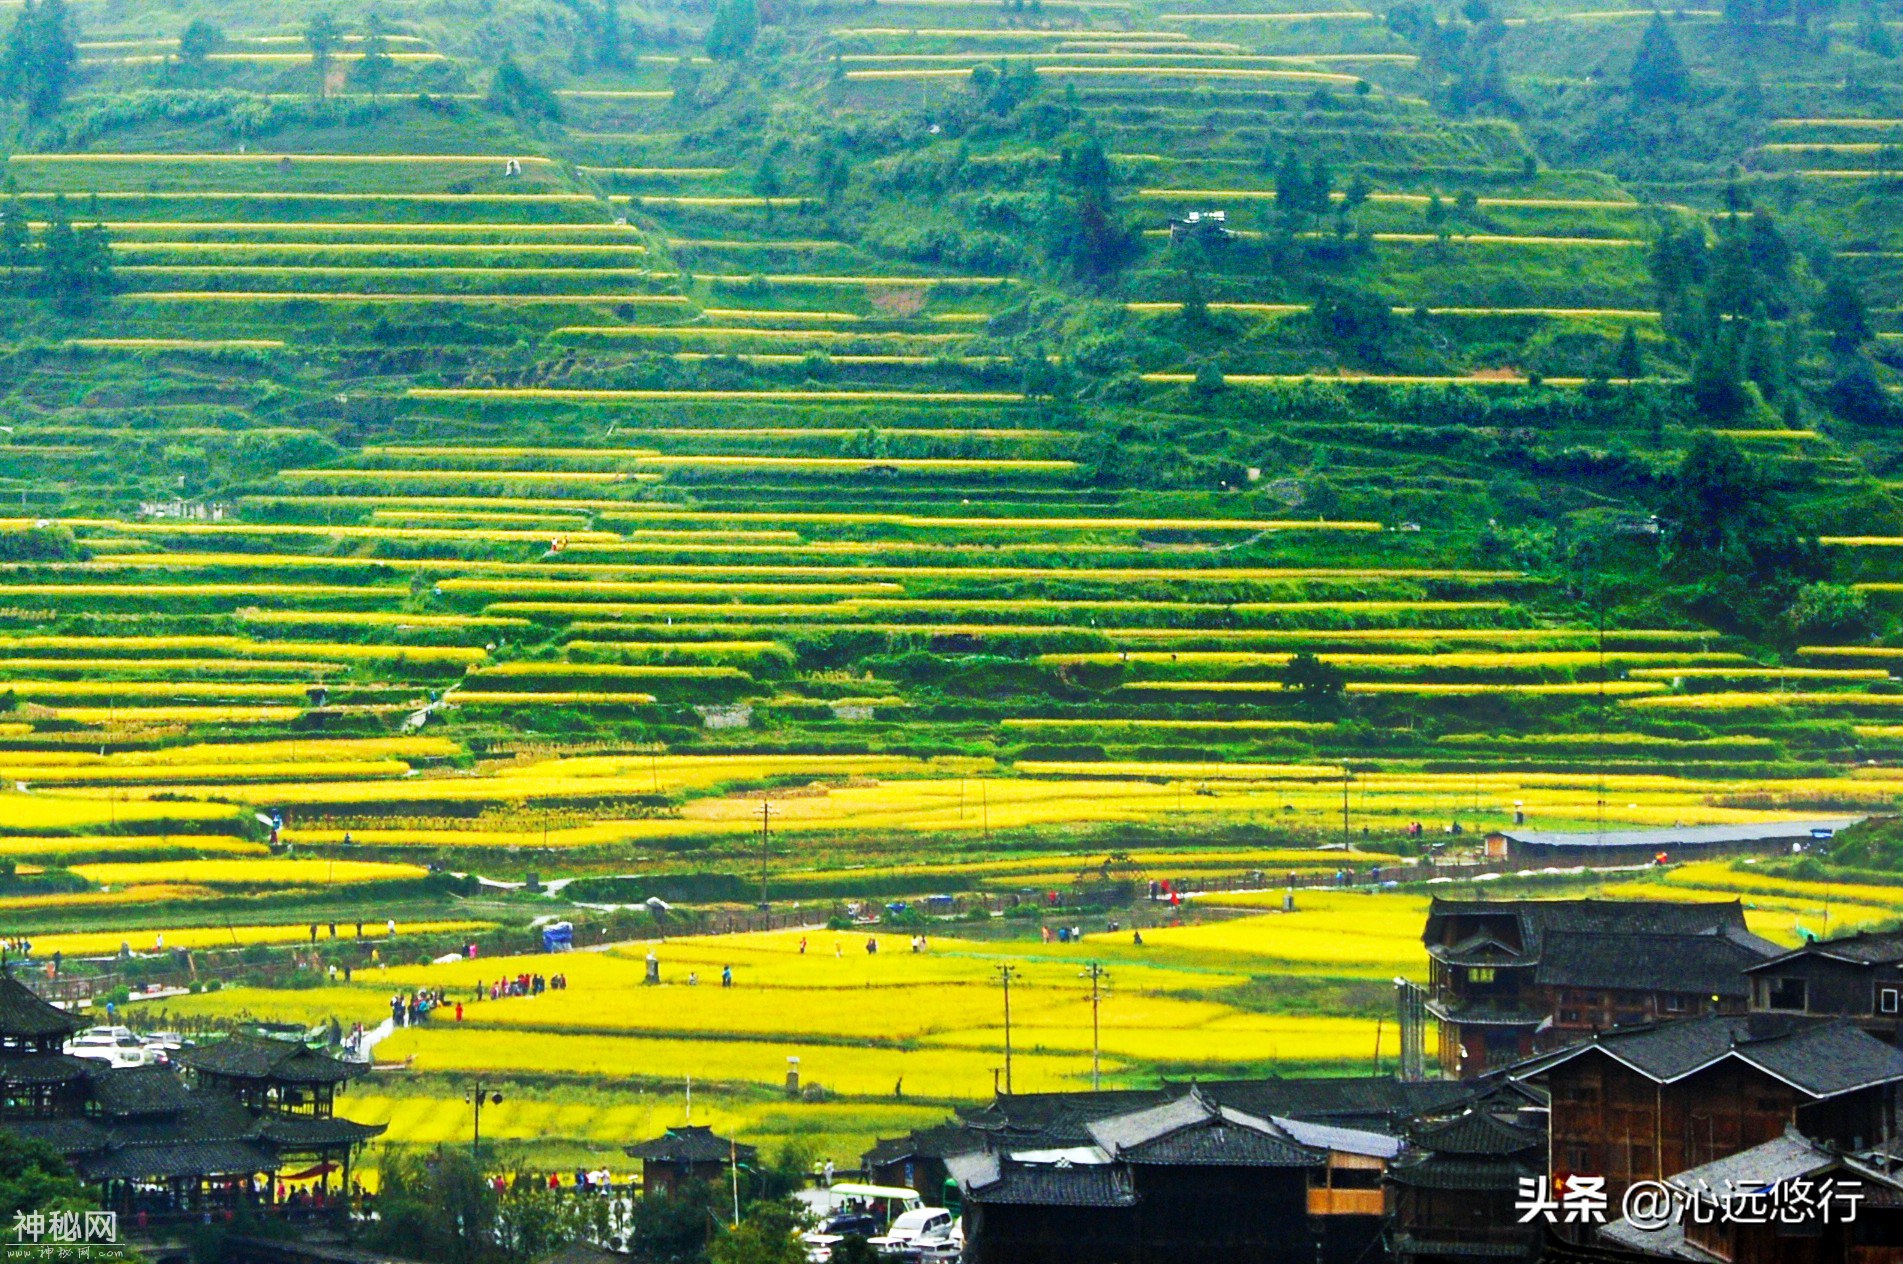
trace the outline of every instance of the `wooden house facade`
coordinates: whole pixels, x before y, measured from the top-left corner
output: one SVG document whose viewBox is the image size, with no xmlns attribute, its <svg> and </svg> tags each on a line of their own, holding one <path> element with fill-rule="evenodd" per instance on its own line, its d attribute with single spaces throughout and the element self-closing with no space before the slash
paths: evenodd
<svg viewBox="0 0 1903 1264">
<path fill-rule="evenodd" d="M 1848 1018 L 1890 1044 L 1896 1044 L 1903 1015 L 1903 931 L 1851 935 L 1809 943 L 1746 968 L 1752 991 L 1752 1008 L 1763 1012 Z"/>
<path fill-rule="evenodd" d="M 1488 901 L 1435 899 L 1422 936 L 1430 959 L 1430 1012 L 1440 1025 L 1440 1070 L 1451 1079 L 1479 1075 L 1589 1036 L 1593 1031 L 1701 1014 L 1746 1012 L 1750 997 L 1745 968 L 1779 955 L 1780 948 L 1748 931 L 1740 902 L 1553 900 Z"/>
<path fill-rule="evenodd" d="M 1897 1133 L 1899 1085 L 1903 1085 L 1903 1054 L 1848 1023 L 1755 1015 L 1715 1015 L 1601 1034 L 1515 1070 L 1514 1076 L 1543 1084 L 1550 1099 L 1550 1175 L 1556 1180 L 1572 1174 L 1603 1176 L 1613 1205 L 1634 1181 L 1660 1180 L 1771 1141 L 1791 1128 L 1849 1150 L 1874 1144 Z"/>
</svg>

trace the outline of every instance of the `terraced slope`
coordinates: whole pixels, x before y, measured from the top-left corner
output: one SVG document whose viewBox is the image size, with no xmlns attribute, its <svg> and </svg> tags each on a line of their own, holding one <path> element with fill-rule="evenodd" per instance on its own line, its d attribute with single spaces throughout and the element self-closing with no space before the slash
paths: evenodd
<svg viewBox="0 0 1903 1264">
<path fill-rule="evenodd" d="M 62 296 L 28 255 L 9 271 L 0 672 L 11 707 L 0 741 L 30 838 L 139 829 L 234 841 L 271 808 L 299 847 L 379 846 L 402 860 L 497 846 L 612 867 L 651 845 L 751 850 L 763 799 L 784 865 L 860 864 L 920 845 L 994 857 L 1004 848 L 1392 832 L 1407 824 L 1662 822 L 1891 807 L 1898 787 L 1868 763 L 1903 747 L 1894 614 L 1903 532 L 1892 490 L 1889 58 L 1765 39 L 1752 112 L 1724 106 L 1734 30 L 1689 10 L 1668 24 L 1692 71 L 1679 100 L 1641 102 L 1625 87 L 1648 13 L 1546 5 L 1442 15 L 1155 4 L 891 2 L 775 13 L 740 56 L 707 57 L 705 9 L 642 9 L 611 39 L 570 11 L 499 71 L 506 34 L 479 14 L 392 12 L 381 50 L 357 15 L 319 76 L 297 4 L 220 14 L 80 4 L 77 90 L 54 120 L 16 120 L 8 203 L 42 243 L 68 223 L 110 246 L 109 292 Z M 194 63 L 175 42 L 193 16 L 224 24 L 224 48 Z M 1647 168 L 1646 139 L 1725 116 L 1736 125 L 1690 138 Z M 1856 95 L 1822 81 L 1849 64 Z"/>
</svg>

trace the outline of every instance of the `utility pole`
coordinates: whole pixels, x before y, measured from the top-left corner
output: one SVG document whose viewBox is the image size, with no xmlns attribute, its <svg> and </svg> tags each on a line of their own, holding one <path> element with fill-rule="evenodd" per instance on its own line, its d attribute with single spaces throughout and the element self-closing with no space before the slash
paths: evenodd
<svg viewBox="0 0 1903 1264">
<path fill-rule="evenodd" d="M 1109 976 L 1101 964 L 1093 961 L 1081 975 L 1091 980 L 1092 1036 L 1092 1092 L 1100 1091 L 1100 1014 L 1101 982 Z"/>
<path fill-rule="evenodd" d="M 1006 1095 L 1013 1095 L 1013 1079 L 1012 1075 L 1013 1057 L 1011 1026 L 1010 993 L 1011 983 L 1017 972 L 1011 964 L 1005 964 L 998 967 L 998 975 L 1003 987 L 1004 1041 L 1004 1074 Z"/>
<path fill-rule="evenodd" d="M 473 1115 L 472 1144 L 472 1157 L 479 1157 L 480 1133 L 480 1114 L 486 1099 L 488 1104 L 500 1105 L 505 1098 L 500 1092 L 491 1090 L 478 1081 L 473 1087 L 465 1092 L 465 1100 L 472 1105 Z"/>
<path fill-rule="evenodd" d="M 769 823 L 770 801 L 763 798 L 761 805 L 762 827 L 760 857 L 760 905 L 764 907 L 768 902 L 768 851 L 770 839 L 770 827 Z"/>
<path fill-rule="evenodd" d="M 1350 791 L 1351 771 L 1349 765 L 1344 761 L 1342 768 L 1341 797 L 1342 831 L 1344 845 L 1352 851 L 1350 816 Z"/>
</svg>

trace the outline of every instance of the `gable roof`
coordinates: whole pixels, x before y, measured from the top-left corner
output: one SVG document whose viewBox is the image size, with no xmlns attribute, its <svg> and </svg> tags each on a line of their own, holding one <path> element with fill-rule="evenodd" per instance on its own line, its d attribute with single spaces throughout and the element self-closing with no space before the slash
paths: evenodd
<svg viewBox="0 0 1903 1264">
<path fill-rule="evenodd" d="M 1138 1202 L 1129 1168 L 1110 1164 L 1024 1163 L 990 1153 L 954 1156 L 948 1160 L 948 1170 L 967 1200 L 978 1204 L 1109 1208 L 1127 1208 Z"/>
<path fill-rule="evenodd" d="M 10 969 L 0 969 L 0 1037 L 27 1040 L 44 1040 L 69 1036 L 77 1032 L 84 1025 L 79 1018 L 47 1002 L 14 977 Z"/>
<path fill-rule="evenodd" d="M 1452 1080 L 1402 1081 L 1390 1075 L 1283 1078 L 1206 1082 L 1171 1086 L 1176 1093 L 1193 1087 L 1207 1099 L 1261 1118 L 1282 1117 L 1376 1130 L 1390 1130 L 1421 1115 L 1444 1111 L 1477 1095 L 1476 1085 Z"/>
<path fill-rule="evenodd" d="M 867 1166 L 880 1166 L 915 1158 L 941 1159 L 953 1154 L 983 1148 L 983 1139 L 961 1124 L 951 1123 L 916 1130 L 901 1138 L 880 1139 L 862 1155 L 862 1163 Z"/>
<path fill-rule="evenodd" d="M 1539 985 L 1616 990 L 1677 991 L 1741 998 L 1748 991 L 1742 970 L 1782 952 L 1781 947 L 1748 931 L 1741 900 L 1714 902 L 1580 899 L 1566 900 L 1436 900 L 1430 906 L 1422 937 L 1431 958 L 1454 966 L 1532 967 Z"/>
<path fill-rule="evenodd" d="M 1705 1016 L 1600 1033 L 1587 1041 L 1529 1060 L 1509 1072 L 1516 1078 L 1540 1075 L 1576 1058 L 1594 1054 L 1607 1056 L 1657 1083 L 1669 1084 L 1730 1059 L 1821 1100 L 1877 1085 L 1903 1081 L 1903 1053 L 1849 1023 L 1760 1014 Z"/>
<path fill-rule="evenodd" d="M 1214 1104 L 1194 1090 L 1176 1100 L 1095 1121 L 1087 1127 L 1092 1140 L 1110 1156 L 1128 1163 L 1206 1166 L 1316 1166 L 1326 1161 L 1326 1152 L 1302 1144 L 1272 1122 Z"/>
<path fill-rule="evenodd" d="M 1790 1180 L 1810 1176 L 1835 1167 L 1840 1163 L 1840 1156 L 1816 1144 L 1788 1127 L 1785 1133 L 1764 1143 L 1667 1178 L 1668 1183 L 1694 1197 L 1716 1202 L 1726 1191 L 1768 1189 Z"/>
<path fill-rule="evenodd" d="M 1491 836 L 1499 836 L 1523 845 L 1545 847 L 1669 849 L 1673 847 L 1740 845 L 1810 839 L 1816 831 L 1836 832 L 1861 822 L 1865 817 L 1849 816 L 1798 820 L 1766 821 L 1742 824 L 1664 827 L 1660 828 L 1606 831 L 1555 831 L 1515 829 L 1489 831 Z"/>
<path fill-rule="evenodd" d="M 704 1125 L 683 1125 L 669 1128 L 659 1137 L 640 1143 L 624 1146 L 624 1152 L 632 1157 L 646 1161 L 684 1163 L 726 1163 L 730 1160 L 751 1161 L 757 1157 L 757 1147 L 720 1136 Z"/>
<path fill-rule="evenodd" d="M 1903 929 L 1879 932 L 1861 932 L 1833 939 L 1810 942 L 1749 966 L 1748 970 L 1762 969 L 1803 957 L 1817 957 L 1859 965 L 1903 963 Z"/>
<path fill-rule="evenodd" d="M 1750 991 L 1743 971 L 1765 959 L 1765 951 L 1727 935 L 1662 936 L 1655 934 L 1595 934 L 1565 931 L 1547 933 L 1535 973 L 1537 984 L 1587 989 L 1669 991 L 1741 998 Z"/>
<path fill-rule="evenodd" d="M 1301 1145 L 1328 1152 L 1386 1159 L 1394 1159 L 1403 1150 L 1403 1142 L 1397 1137 L 1384 1133 L 1309 1122 L 1275 1116 L 1270 1122 Z"/>
<path fill-rule="evenodd" d="M 1087 1126 L 1093 1121 L 1139 1107 L 1165 1102 L 1182 1093 L 1183 1089 L 1154 1089 L 1013 1095 L 1001 1094 L 983 1107 L 959 1113 L 966 1127 L 994 1136 L 1009 1146 L 1051 1148 L 1093 1143 Z"/>
</svg>

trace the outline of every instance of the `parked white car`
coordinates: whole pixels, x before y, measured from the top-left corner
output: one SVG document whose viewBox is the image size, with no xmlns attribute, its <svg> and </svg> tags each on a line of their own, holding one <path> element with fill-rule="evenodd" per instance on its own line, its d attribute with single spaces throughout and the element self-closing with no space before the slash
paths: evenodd
<svg viewBox="0 0 1903 1264">
<path fill-rule="evenodd" d="M 946 1208 L 922 1207 L 904 1213 L 894 1220 L 886 1234 L 869 1239 L 869 1244 L 883 1257 L 902 1258 L 910 1252 L 914 1252 L 926 1241 L 939 1241 L 949 1237 L 954 1224 L 953 1213 Z"/>
<path fill-rule="evenodd" d="M 962 1218 L 958 1218 L 942 1231 L 930 1231 L 918 1238 L 912 1246 L 903 1252 L 904 1258 L 917 1264 L 954 1264 L 962 1258 L 965 1244 L 962 1226 Z"/>
<path fill-rule="evenodd" d="M 158 1060 L 157 1051 L 150 1049 L 124 1028 L 93 1028 L 81 1033 L 64 1044 L 63 1052 L 74 1057 L 105 1062 L 114 1067 L 134 1067 L 150 1065 Z"/>
</svg>

